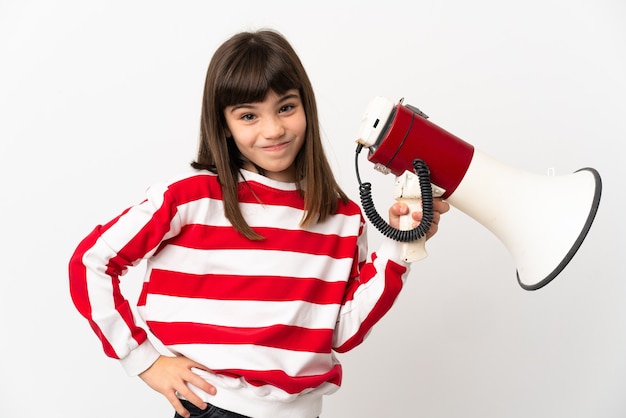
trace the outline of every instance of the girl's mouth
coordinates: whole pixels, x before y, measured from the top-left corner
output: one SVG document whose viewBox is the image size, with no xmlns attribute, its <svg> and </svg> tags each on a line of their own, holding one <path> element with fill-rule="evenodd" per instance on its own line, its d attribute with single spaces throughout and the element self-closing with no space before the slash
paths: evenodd
<svg viewBox="0 0 626 418">
<path fill-rule="evenodd" d="M 265 151 L 279 151 L 284 149 L 288 146 L 290 142 L 285 142 L 281 143 L 263 147 L 261 148 Z"/>
</svg>

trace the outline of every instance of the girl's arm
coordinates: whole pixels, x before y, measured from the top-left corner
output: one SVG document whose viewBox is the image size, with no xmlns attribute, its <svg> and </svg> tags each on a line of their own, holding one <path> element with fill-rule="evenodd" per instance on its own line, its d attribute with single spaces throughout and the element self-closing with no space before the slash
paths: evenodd
<svg viewBox="0 0 626 418">
<path fill-rule="evenodd" d="M 148 192 L 148 198 L 140 204 L 130 208 L 105 225 L 96 227 L 79 245 L 71 258 L 69 265 L 69 282 L 72 299 L 80 314 L 85 317 L 100 340 L 107 356 L 120 360 L 129 375 L 136 375 L 147 369 L 160 355 L 149 341 L 145 330 L 138 326 L 134 318 L 129 301 L 122 295 L 119 284 L 120 278 L 127 270 L 152 254 L 163 240 L 176 234 L 180 227 L 178 220 L 176 207 L 165 187 L 153 187 Z"/>
<path fill-rule="evenodd" d="M 386 238 L 379 250 L 372 254 L 372 261 L 366 263 L 367 245 L 365 227 L 359 237 L 358 261 L 359 265 L 359 275 L 350 279 L 348 285 L 348 290 L 339 317 L 334 338 L 334 349 L 339 352 L 345 352 L 359 345 L 366 337 L 374 326 L 388 311 L 395 301 L 409 272 L 409 264 L 402 261 L 400 245 L 396 242 Z M 427 234 L 427 238 L 432 237 L 437 231 L 440 214 L 449 211 L 449 204 L 439 199 L 434 200 L 434 218 L 430 229 Z M 405 204 L 395 203 L 389 210 L 389 224 L 393 227 L 398 228 L 400 216 L 407 214 L 409 209 Z M 421 212 L 412 213 L 416 226 L 421 219 Z"/>
<path fill-rule="evenodd" d="M 190 416 L 177 397 L 177 392 L 200 408 L 206 408 L 206 404 L 189 389 L 188 382 L 210 394 L 215 394 L 215 388 L 191 370 L 192 368 L 207 369 L 202 365 L 182 356 L 170 357 L 162 356 L 153 346 L 147 337 L 146 331 L 135 323 L 130 304 L 120 291 L 119 278 L 131 267 L 152 255 L 164 241 L 177 235 L 182 227 L 177 205 L 170 190 L 164 186 L 155 186 L 148 190 L 148 198 L 140 204 L 129 209 L 104 226 L 99 226 L 81 242 L 72 257 L 69 266 L 70 288 L 73 301 L 80 313 L 87 319 L 101 341 L 105 352 L 108 356 L 119 360 L 129 375 L 137 375 L 153 389 L 166 397 L 181 416 Z"/>
</svg>

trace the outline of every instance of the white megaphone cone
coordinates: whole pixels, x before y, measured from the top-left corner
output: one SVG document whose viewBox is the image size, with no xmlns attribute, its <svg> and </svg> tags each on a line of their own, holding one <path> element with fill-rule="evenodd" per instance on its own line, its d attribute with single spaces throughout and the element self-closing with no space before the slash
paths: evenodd
<svg viewBox="0 0 626 418">
<path fill-rule="evenodd" d="M 599 206 L 601 191 L 601 180 L 597 170 L 586 167 L 571 174 L 554 176 L 532 174 L 506 165 L 478 151 L 471 145 L 428 121 L 426 115 L 410 105 L 396 104 L 384 98 L 375 98 L 370 104 L 362 121 L 358 142 L 369 149 L 368 159 L 381 171 L 399 176 L 408 171 L 413 171 L 413 160 L 422 160 L 429 167 L 432 184 L 449 203 L 486 227 L 504 244 L 514 259 L 519 283 L 525 290 L 535 290 L 544 286 L 557 276 L 571 260 L 587 235 Z"/>
</svg>

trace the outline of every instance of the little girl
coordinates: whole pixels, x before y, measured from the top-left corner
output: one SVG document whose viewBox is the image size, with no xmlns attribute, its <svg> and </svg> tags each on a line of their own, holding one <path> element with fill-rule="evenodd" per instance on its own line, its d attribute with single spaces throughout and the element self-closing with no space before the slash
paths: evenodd
<svg viewBox="0 0 626 418">
<path fill-rule="evenodd" d="M 100 339 L 106 355 L 119 360 L 129 375 L 137 375 L 170 401 L 179 417 L 315 418 L 322 412 L 322 397 L 338 390 L 343 370 L 335 355 L 356 347 L 394 303 L 408 274 L 410 266 L 401 260 L 399 244 L 388 239 L 368 258 L 365 222 L 359 207 L 339 188 L 323 151 L 315 99 L 310 81 L 294 50 L 279 32 L 266 30 L 235 35 L 218 48 L 208 67 L 203 101 L 199 152 L 190 172 L 148 189 L 146 199 L 107 223 L 96 227 L 79 245 L 69 263 L 70 288 L 73 301 Z M 170 353 L 160 354 L 134 318 L 129 301 L 120 293 L 119 277 L 143 260 L 147 260 L 144 284 L 137 306 L 144 323 Z M 450 209 L 447 203 L 435 199 L 433 222 L 427 238 L 436 232 L 440 214 Z M 396 202 L 389 210 L 390 224 L 396 227 L 408 208 Z M 417 224 L 422 214 L 412 214 Z"/>
</svg>

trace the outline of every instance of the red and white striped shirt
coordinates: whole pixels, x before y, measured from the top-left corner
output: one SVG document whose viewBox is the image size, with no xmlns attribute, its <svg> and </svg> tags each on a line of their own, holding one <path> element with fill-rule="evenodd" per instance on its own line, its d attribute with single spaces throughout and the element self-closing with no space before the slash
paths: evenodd
<svg viewBox="0 0 626 418">
<path fill-rule="evenodd" d="M 387 241 L 367 260 L 366 224 L 359 208 L 354 202 L 339 205 L 338 212 L 325 221 L 306 228 L 299 227 L 303 212 L 303 201 L 294 184 L 278 182 L 251 172 L 242 171 L 239 196 L 241 210 L 250 226 L 266 238 L 260 241 L 249 240 L 240 235 L 225 218 L 217 176 L 206 171 L 194 171 L 171 182 L 150 187 L 145 201 L 128 209 L 105 225 L 99 226 L 80 243 L 69 264 L 71 296 L 79 312 L 87 318 L 101 341 L 106 355 L 120 360 L 129 374 L 135 375 L 147 369 L 159 355 L 133 317 L 130 304 L 121 293 L 118 280 L 128 268 L 146 259 L 146 274 L 137 309 L 154 336 L 174 353 L 186 356 L 206 366 L 212 373 L 196 371 L 218 389 L 214 397 L 194 388 L 203 399 L 223 408 L 256 417 L 316 417 L 321 412 L 321 396 L 335 391 L 341 383 L 341 366 L 332 352 L 345 352 L 360 344 L 376 322 L 387 312 L 397 297 L 408 274 L 408 264 L 401 262 L 399 244 Z"/>
</svg>

